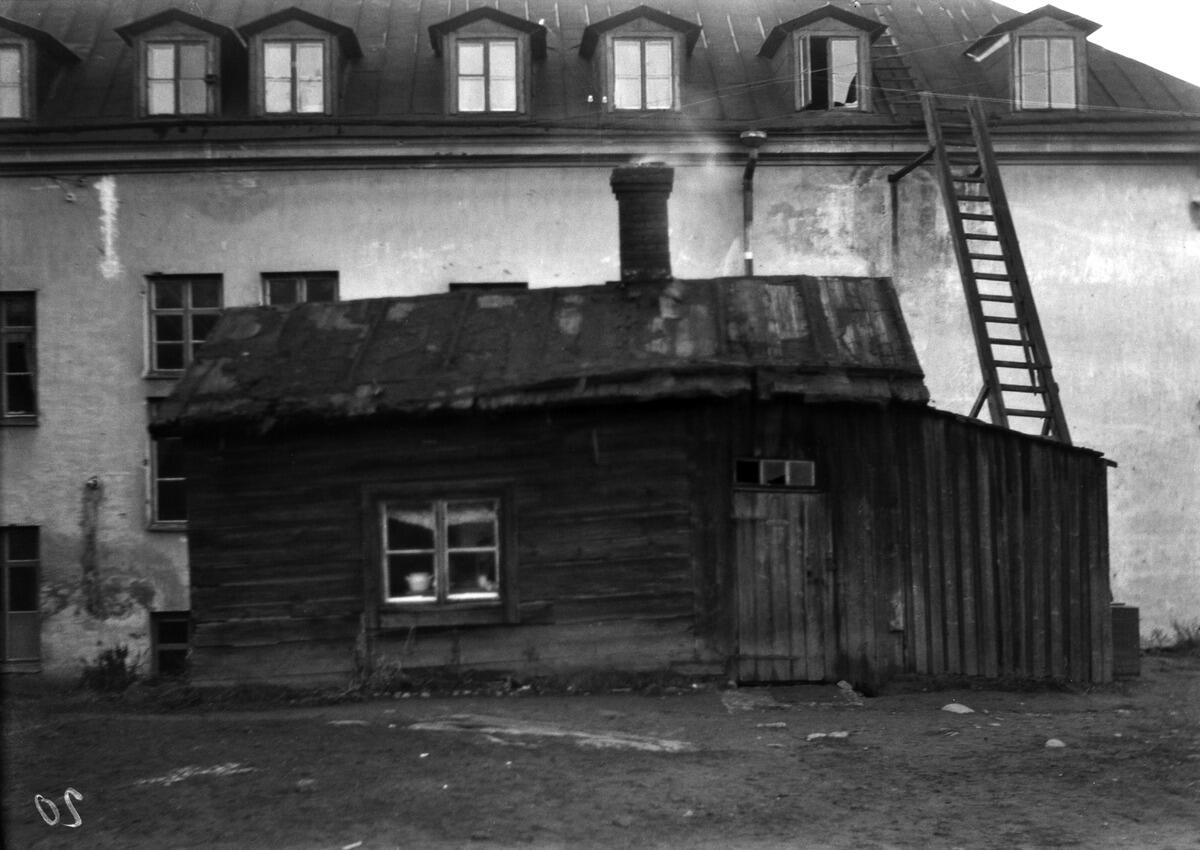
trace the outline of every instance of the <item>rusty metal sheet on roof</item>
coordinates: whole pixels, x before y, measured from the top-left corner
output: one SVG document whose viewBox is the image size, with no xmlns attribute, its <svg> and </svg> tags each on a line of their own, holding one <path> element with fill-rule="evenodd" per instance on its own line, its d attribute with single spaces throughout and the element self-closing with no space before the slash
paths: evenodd
<svg viewBox="0 0 1200 850">
<path fill-rule="evenodd" d="M 884 278 L 770 277 L 680 281 L 503 292 L 461 291 L 439 295 L 302 305 L 289 309 L 255 307 L 228 309 L 164 408 L 160 423 L 188 426 L 238 422 L 242 423 L 535 406 L 602 400 L 726 395 L 752 391 L 859 401 L 928 401 L 923 377 L 890 281 Z"/>
</svg>

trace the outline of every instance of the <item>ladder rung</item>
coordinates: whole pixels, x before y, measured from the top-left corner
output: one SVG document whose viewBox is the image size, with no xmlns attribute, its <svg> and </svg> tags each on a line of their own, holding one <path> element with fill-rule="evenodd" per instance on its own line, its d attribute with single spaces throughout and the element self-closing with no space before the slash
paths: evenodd
<svg viewBox="0 0 1200 850">
<path fill-rule="evenodd" d="M 971 272 L 976 279 L 994 281 L 1009 281 L 1011 280 L 1010 276 L 998 274 L 978 272 Z"/>
<path fill-rule="evenodd" d="M 998 242 L 1000 238 L 998 235 L 992 234 L 968 233 L 964 233 L 964 237 L 967 239 L 981 240 L 986 241 L 994 241 Z"/>
<path fill-rule="evenodd" d="M 985 322 L 1001 324 L 1011 324 L 1013 325 L 1020 324 L 1020 320 L 1012 317 L 985 316 L 984 317 Z"/>
<path fill-rule="evenodd" d="M 943 137 L 943 144 L 949 147 L 964 148 L 969 148 L 974 149 L 976 146 L 974 140 L 962 140 L 964 141 L 949 139 Z"/>
<path fill-rule="evenodd" d="M 977 176 L 970 176 L 966 175 L 958 176 L 952 175 L 952 181 L 959 183 L 966 183 L 981 184 L 985 182 L 984 178 Z"/>
<path fill-rule="evenodd" d="M 1034 394 L 1045 394 L 1047 391 L 1045 387 L 1037 386 L 1022 385 L 1006 384 L 1002 383 L 998 385 L 1002 391 L 1027 393 Z"/>
<path fill-rule="evenodd" d="M 996 254 L 986 254 L 970 253 L 969 256 L 972 260 L 989 261 L 1006 261 L 1006 257 L 1004 255 Z"/>
<path fill-rule="evenodd" d="M 956 201 L 962 203 L 990 204 L 991 202 L 989 197 L 985 196 L 956 195 Z"/>
<path fill-rule="evenodd" d="M 982 294 L 977 297 L 983 301 L 1010 303 L 1015 303 L 1016 299 L 1012 296 L 998 295 L 986 295 Z"/>
<path fill-rule="evenodd" d="M 1049 412 L 1024 409 L 1012 408 L 1005 408 L 1005 413 L 1009 415 L 1031 417 L 1050 419 Z"/>
<path fill-rule="evenodd" d="M 1035 370 L 1039 371 L 1049 369 L 1046 365 L 1023 361 L 992 360 L 994 366 L 1000 368 Z"/>
<path fill-rule="evenodd" d="M 964 212 L 960 211 L 958 214 L 960 218 L 981 221 L 992 221 L 995 219 L 994 215 L 989 214 Z"/>
<path fill-rule="evenodd" d="M 992 345 L 1001 345 L 1028 348 L 1026 347 L 1031 347 L 1030 343 L 1024 340 L 995 338 L 988 338 L 987 342 Z"/>
</svg>

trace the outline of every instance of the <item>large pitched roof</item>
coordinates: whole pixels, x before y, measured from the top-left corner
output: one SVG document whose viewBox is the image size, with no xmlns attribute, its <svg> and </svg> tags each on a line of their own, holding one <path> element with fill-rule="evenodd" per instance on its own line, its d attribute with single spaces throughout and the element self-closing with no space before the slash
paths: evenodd
<svg viewBox="0 0 1200 850">
<path fill-rule="evenodd" d="M 547 128 L 679 131 L 761 128 L 783 133 L 833 127 L 866 128 L 911 123 L 911 114 L 897 118 L 888 107 L 889 86 L 877 84 L 875 113 L 797 113 L 793 106 L 792 87 L 758 51 L 773 28 L 821 9 L 825 0 L 672 0 L 654 7 L 700 29 L 694 51 L 683 63 L 682 110 L 679 114 L 614 114 L 600 110 L 596 74 L 579 50 L 588 33 L 642 5 L 632 0 L 494 0 L 489 7 L 545 27 L 546 56 L 534 64 L 532 114 L 507 121 L 489 116 L 485 133 L 507 125 L 510 132 L 544 133 Z M 430 28 L 469 11 L 478 0 L 295 0 L 294 7 L 354 33 L 363 55 L 347 64 L 337 116 L 306 117 L 289 132 L 287 122 L 248 119 L 243 113 L 202 120 L 211 140 L 220 140 L 223 127 L 238 125 L 238 134 L 276 138 L 291 132 L 310 135 L 314 126 L 334 124 L 342 135 L 355 125 L 393 134 L 428 132 L 431 125 L 446 135 L 479 132 L 480 124 L 444 115 L 442 63 L 428 37 Z M 36 128 L 119 127 L 153 140 L 155 130 L 136 120 L 133 52 L 117 30 L 177 6 L 224 27 L 240 29 L 274 12 L 281 4 L 263 0 L 141 0 L 0 0 L 0 16 L 34 27 L 66 45 L 81 58 L 39 108 Z M 892 0 L 888 2 L 837 0 L 836 5 L 887 25 L 921 87 L 952 94 L 974 93 L 1002 104 L 1008 96 L 1004 71 L 983 67 L 964 54 L 969 46 L 1011 21 L 1026 17 L 992 0 Z M 1140 121 L 1183 113 L 1200 115 L 1200 88 L 1095 45 L 1088 46 L 1090 110 L 1076 114 L 1012 113 L 1003 121 L 1023 125 Z M 2 128 L 6 136 L 29 131 L 17 125 Z"/>
<path fill-rule="evenodd" d="M 754 391 L 764 398 L 782 393 L 820 400 L 928 402 L 928 392 L 890 280 L 883 278 L 766 277 L 662 282 L 516 291 L 459 291 L 438 295 L 301 305 L 291 309 L 252 307 L 227 310 L 161 412 L 155 427 L 161 432 L 219 427 L 264 428 L 275 424 L 607 401 L 732 395 Z"/>
</svg>

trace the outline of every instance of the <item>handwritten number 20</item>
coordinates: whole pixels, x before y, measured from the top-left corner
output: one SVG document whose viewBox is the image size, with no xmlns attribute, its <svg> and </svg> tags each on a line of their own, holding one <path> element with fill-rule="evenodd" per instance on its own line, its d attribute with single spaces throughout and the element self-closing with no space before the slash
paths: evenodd
<svg viewBox="0 0 1200 850">
<path fill-rule="evenodd" d="M 60 821 L 60 815 L 57 805 L 51 800 L 38 793 L 34 798 L 34 802 L 39 814 L 47 825 L 52 826 L 58 825 Z M 77 801 L 83 800 L 83 795 L 75 789 L 68 787 L 64 794 L 64 804 L 76 821 L 72 823 L 63 823 L 62 825 L 69 828 L 78 828 L 82 823 L 82 819 L 72 802 L 72 797 Z M 47 815 L 46 807 L 48 807 L 51 814 Z"/>
</svg>

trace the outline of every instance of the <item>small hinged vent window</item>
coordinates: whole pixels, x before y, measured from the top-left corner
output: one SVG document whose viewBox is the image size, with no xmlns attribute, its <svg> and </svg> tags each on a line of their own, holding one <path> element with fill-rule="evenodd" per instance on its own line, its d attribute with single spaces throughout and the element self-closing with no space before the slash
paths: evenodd
<svg viewBox="0 0 1200 850">
<path fill-rule="evenodd" d="M 799 489 L 811 489 L 816 487 L 816 466 L 813 461 L 803 460 L 771 459 L 738 459 L 735 465 L 735 484 L 748 487 L 775 487 Z"/>
</svg>

